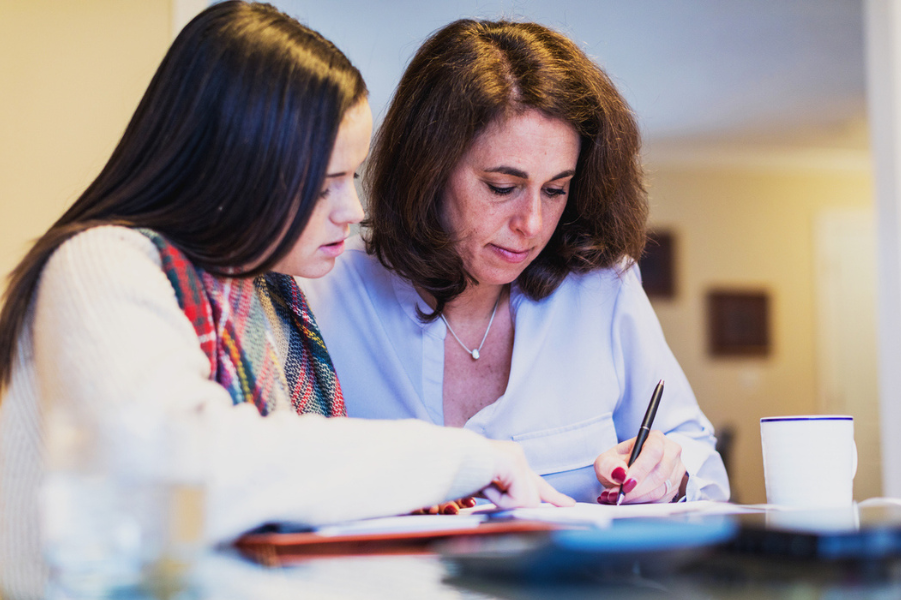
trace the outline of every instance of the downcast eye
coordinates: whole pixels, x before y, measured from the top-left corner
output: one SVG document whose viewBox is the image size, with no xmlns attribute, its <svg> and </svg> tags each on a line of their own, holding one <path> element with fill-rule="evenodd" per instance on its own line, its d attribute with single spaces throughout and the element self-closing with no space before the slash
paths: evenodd
<svg viewBox="0 0 901 600">
<path fill-rule="evenodd" d="M 506 195 L 511 193 L 514 189 L 514 187 L 500 187 L 489 184 L 487 184 L 490 189 L 494 193 L 498 195 Z"/>
</svg>

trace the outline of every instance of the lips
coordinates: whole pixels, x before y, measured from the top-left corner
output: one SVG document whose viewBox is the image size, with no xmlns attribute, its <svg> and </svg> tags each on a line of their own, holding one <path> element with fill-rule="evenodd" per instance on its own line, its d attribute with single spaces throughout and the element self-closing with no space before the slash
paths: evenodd
<svg viewBox="0 0 901 600">
<path fill-rule="evenodd" d="M 336 257 L 343 253 L 345 244 L 343 239 L 341 240 L 320 246 L 320 250 L 327 255 L 331 257 Z"/>
<path fill-rule="evenodd" d="M 525 260 L 529 255 L 529 249 L 519 250 L 507 248 L 491 244 L 491 247 L 498 256 L 504 260 L 511 263 L 519 263 Z"/>
</svg>

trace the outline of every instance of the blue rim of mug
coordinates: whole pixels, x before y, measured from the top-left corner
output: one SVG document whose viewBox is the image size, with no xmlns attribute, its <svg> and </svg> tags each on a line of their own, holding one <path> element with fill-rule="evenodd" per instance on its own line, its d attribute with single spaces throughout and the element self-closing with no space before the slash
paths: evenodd
<svg viewBox="0 0 901 600">
<path fill-rule="evenodd" d="M 853 421 L 853 416 L 827 415 L 810 415 L 808 416 L 797 416 L 775 417 L 765 417 L 760 419 L 760 423 L 767 422 L 796 421 Z"/>
</svg>

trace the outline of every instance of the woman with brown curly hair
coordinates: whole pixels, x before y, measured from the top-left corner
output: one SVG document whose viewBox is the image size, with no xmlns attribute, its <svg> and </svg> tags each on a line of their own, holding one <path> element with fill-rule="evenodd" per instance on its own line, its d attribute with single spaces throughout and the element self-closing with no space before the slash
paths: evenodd
<svg viewBox="0 0 901 600">
<path fill-rule="evenodd" d="M 538 24 L 459 20 L 431 35 L 408 66 L 376 139 L 366 176 L 370 203 L 365 244 L 358 242 L 327 278 L 305 285 L 348 395 L 348 414 L 371 418 L 417 418 L 520 442 L 532 467 L 562 491 L 582 501 L 664 502 L 680 499 L 728 499 L 729 485 L 711 428 L 665 341 L 633 263 L 643 250 L 648 209 L 640 165 L 638 128 L 628 107 L 607 76 L 571 40 Z M 652 432 L 637 461 L 629 467 L 627 459 L 656 381 L 666 379 L 666 392 Z"/>
</svg>

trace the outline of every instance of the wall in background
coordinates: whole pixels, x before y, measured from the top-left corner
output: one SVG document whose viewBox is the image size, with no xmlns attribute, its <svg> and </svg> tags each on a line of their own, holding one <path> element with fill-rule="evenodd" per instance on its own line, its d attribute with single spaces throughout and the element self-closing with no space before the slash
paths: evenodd
<svg viewBox="0 0 901 600">
<path fill-rule="evenodd" d="M 172 14 L 169 0 L 144 0 L 137 2 L 114 0 L 81 0 L 72 3 L 49 0 L 30 0 L 26 2 L 3 2 L 0 6 L 0 178 L 0 289 L 5 289 L 7 273 L 19 262 L 32 240 L 44 232 L 78 196 L 102 168 L 116 144 L 170 42 Z"/>
<path fill-rule="evenodd" d="M 742 502 L 765 502 L 759 431 L 760 416 L 819 413 L 829 409 L 819 392 L 817 354 L 818 337 L 815 268 L 817 216 L 821 211 L 841 207 L 872 207 L 872 183 L 867 160 L 854 161 L 842 168 L 833 161 L 818 168 L 816 162 L 796 163 L 785 157 L 777 161 L 744 161 L 734 166 L 713 161 L 677 164 L 653 163 L 649 165 L 652 226 L 674 230 L 677 235 L 677 294 L 674 299 L 653 301 L 668 341 L 692 383 L 701 407 L 717 428 L 729 424 L 736 428 L 733 462 L 735 496 Z M 706 348 L 705 292 L 711 288 L 766 289 L 771 294 L 772 351 L 766 358 L 711 358 Z M 855 495 L 860 499 L 880 493 L 879 470 L 859 472 Z M 875 424 L 857 423 L 857 431 L 865 431 Z M 874 396 L 866 401 L 875 404 L 879 400 Z"/>
</svg>

